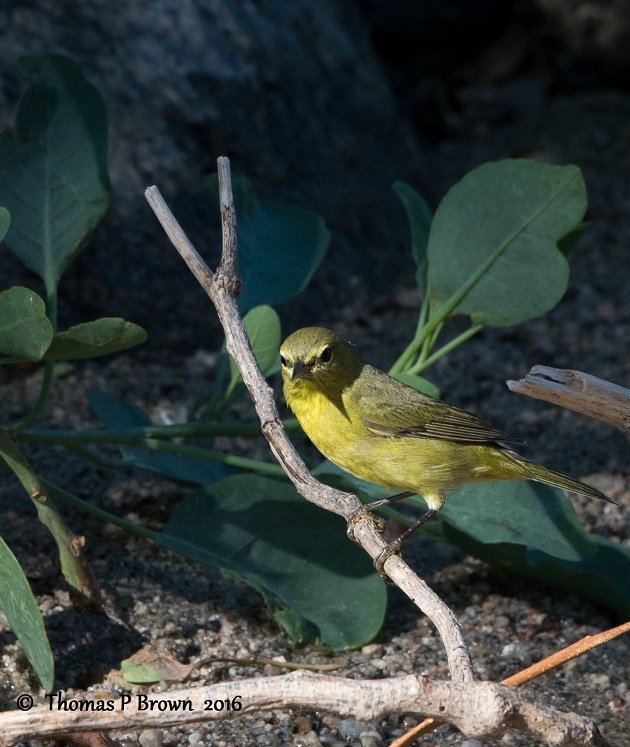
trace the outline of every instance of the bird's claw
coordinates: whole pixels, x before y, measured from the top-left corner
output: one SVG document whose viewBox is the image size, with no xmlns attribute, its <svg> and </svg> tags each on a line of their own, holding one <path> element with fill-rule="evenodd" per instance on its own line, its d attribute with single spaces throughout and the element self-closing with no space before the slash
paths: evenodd
<svg viewBox="0 0 630 747">
<path fill-rule="evenodd" d="M 385 526 L 385 520 L 380 517 L 374 515 L 368 506 L 363 505 L 348 517 L 347 535 L 352 542 L 357 542 L 354 530 L 357 523 L 364 519 L 369 520 L 375 524 L 377 531 L 382 532 Z"/>
<path fill-rule="evenodd" d="M 374 566 L 377 571 L 385 583 L 393 583 L 386 573 L 384 568 L 385 564 L 389 558 L 396 555 L 400 555 L 401 547 L 401 543 L 397 540 L 387 544 L 374 560 Z"/>
<path fill-rule="evenodd" d="M 354 530 L 357 523 L 364 519 L 368 519 L 375 523 L 378 531 L 382 532 L 385 526 L 385 520 L 373 514 L 368 506 L 363 505 L 358 509 L 349 517 L 348 522 L 347 535 L 352 541 L 357 542 Z M 389 558 L 400 553 L 402 543 L 397 539 L 392 542 L 387 544 L 374 560 L 374 566 L 385 583 L 391 583 L 391 581 L 385 572 L 384 565 Z"/>
</svg>

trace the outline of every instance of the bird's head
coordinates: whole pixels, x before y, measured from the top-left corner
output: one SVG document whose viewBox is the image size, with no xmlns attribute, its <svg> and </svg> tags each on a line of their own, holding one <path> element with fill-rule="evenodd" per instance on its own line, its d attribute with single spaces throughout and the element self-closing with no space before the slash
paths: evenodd
<svg viewBox="0 0 630 747">
<path fill-rule="evenodd" d="M 280 349 L 280 356 L 282 367 L 282 374 L 285 390 L 297 391 L 314 387 L 333 397 L 339 394 L 356 379 L 360 373 L 363 364 L 354 346 L 328 329 L 316 327 L 307 327 L 296 331 L 285 340 Z"/>
</svg>

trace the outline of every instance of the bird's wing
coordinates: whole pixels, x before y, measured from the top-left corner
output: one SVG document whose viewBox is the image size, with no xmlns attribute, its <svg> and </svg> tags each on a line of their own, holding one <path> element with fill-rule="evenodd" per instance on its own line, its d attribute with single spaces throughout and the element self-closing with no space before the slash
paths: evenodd
<svg viewBox="0 0 630 747">
<path fill-rule="evenodd" d="M 506 442 L 523 443 L 520 439 L 514 438 L 479 419 L 471 413 L 427 396 L 373 368 L 365 366 L 364 371 L 368 375 L 364 378 L 364 384 L 356 395 L 360 399 L 359 410 L 362 414 L 364 425 L 373 433 L 386 436 L 408 436 L 422 438 L 433 438 L 468 443 L 496 443 Z"/>
</svg>

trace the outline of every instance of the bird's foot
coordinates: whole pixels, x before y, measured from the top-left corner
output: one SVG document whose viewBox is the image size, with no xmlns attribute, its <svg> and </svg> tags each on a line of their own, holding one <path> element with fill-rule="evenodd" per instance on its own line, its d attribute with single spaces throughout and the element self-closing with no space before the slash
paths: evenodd
<svg viewBox="0 0 630 747">
<path fill-rule="evenodd" d="M 401 543 L 399 538 L 387 544 L 374 560 L 374 566 L 385 583 L 393 583 L 385 572 L 384 568 L 385 564 L 389 558 L 396 555 L 400 555 L 401 549 Z"/>
<path fill-rule="evenodd" d="M 348 518 L 347 535 L 352 542 L 357 542 L 354 530 L 357 523 L 362 520 L 365 519 L 369 520 L 375 524 L 377 531 L 382 532 L 385 526 L 385 520 L 380 517 L 374 515 L 368 506 L 363 505 Z"/>
</svg>

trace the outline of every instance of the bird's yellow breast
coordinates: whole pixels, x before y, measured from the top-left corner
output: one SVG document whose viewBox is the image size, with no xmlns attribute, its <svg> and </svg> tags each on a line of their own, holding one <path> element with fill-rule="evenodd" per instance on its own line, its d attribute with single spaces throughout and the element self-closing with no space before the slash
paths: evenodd
<svg viewBox="0 0 630 747">
<path fill-rule="evenodd" d="M 430 504 L 441 505 L 445 491 L 472 480 L 494 479 L 494 450 L 484 445 L 461 445 L 447 440 L 406 436 L 385 436 L 372 432 L 364 423 L 350 387 L 343 392 L 337 402 L 333 402 L 311 381 L 285 382 L 285 396 L 306 434 L 319 451 L 334 463 L 358 477 L 396 491 L 407 491 L 424 496 Z"/>
<path fill-rule="evenodd" d="M 296 385 L 285 387 L 285 394 L 289 405 L 298 419 L 302 428 L 313 443 L 325 456 L 349 471 L 354 472 L 347 464 L 349 459 L 353 459 L 359 443 L 365 438 L 360 420 L 356 419 L 356 414 L 349 411 L 342 396 L 338 404 L 335 404 L 315 386 L 309 382 L 303 381 Z"/>
</svg>

